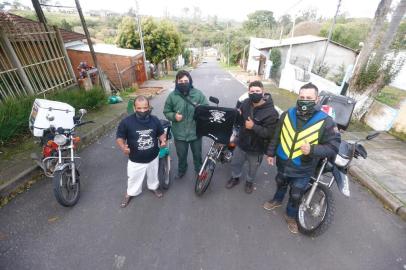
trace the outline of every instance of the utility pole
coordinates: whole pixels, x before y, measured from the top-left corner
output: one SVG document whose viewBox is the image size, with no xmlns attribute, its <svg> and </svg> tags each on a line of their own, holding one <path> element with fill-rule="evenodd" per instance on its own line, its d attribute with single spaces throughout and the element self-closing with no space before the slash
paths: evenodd
<svg viewBox="0 0 406 270">
<path fill-rule="evenodd" d="M 294 35 L 295 26 L 296 18 L 296 14 L 293 19 L 293 23 L 291 37 L 290 45 L 288 50 L 286 59 L 285 64 L 286 67 L 289 64 L 291 55 L 292 48 L 292 44 Z"/>
<path fill-rule="evenodd" d="M 36 13 L 37 17 L 39 21 L 40 22 L 46 25 L 47 23 L 46 18 L 41 7 L 41 3 L 40 5 L 39 0 L 31 0 Z"/>
<path fill-rule="evenodd" d="M 146 78 L 148 79 L 147 65 L 146 60 L 146 54 L 144 45 L 142 29 L 141 22 L 141 15 L 140 15 L 138 2 L 139 1 L 135 0 L 136 8 L 136 14 L 137 26 L 140 39 L 141 49 L 143 52 L 144 69 Z"/>
<path fill-rule="evenodd" d="M 80 0 L 75 0 L 76 7 L 80 18 L 83 29 L 84 30 L 87 41 L 92 58 L 93 62 L 97 69 L 99 73 L 99 77 L 101 84 L 102 87 L 105 91 L 106 87 L 104 85 L 104 81 L 102 80 L 102 76 L 103 76 L 99 65 L 97 59 L 93 46 L 89 32 L 83 14 L 79 1 Z"/>
<path fill-rule="evenodd" d="M 322 56 L 319 67 L 318 73 L 320 73 L 321 69 L 323 65 L 326 54 L 326 53 L 328 46 L 329 42 L 330 42 L 334 27 L 336 22 L 336 18 L 339 12 L 339 9 L 341 4 L 341 0 L 338 0 L 338 3 L 335 15 L 333 19 L 332 25 L 331 26 L 329 30 L 328 38 L 326 42 L 324 47 Z"/>
</svg>

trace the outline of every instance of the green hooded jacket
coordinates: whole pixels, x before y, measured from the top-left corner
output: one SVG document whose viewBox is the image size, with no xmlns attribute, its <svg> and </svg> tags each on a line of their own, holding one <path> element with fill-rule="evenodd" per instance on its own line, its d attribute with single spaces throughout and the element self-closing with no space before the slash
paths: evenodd
<svg viewBox="0 0 406 270">
<path fill-rule="evenodd" d="M 168 120 L 172 122 L 172 131 L 173 135 L 176 140 L 188 141 L 192 141 L 197 139 L 196 130 L 196 121 L 193 119 L 194 115 L 194 106 L 188 102 L 184 100 L 181 93 L 177 90 L 173 90 L 168 96 L 166 100 L 163 112 L 165 116 Z M 201 91 L 195 88 L 191 88 L 189 95 L 185 97 L 193 103 L 197 105 L 208 105 L 208 101 L 204 95 Z M 176 113 L 180 113 L 184 118 L 178 123 L 175 118 Z"/>
</svg>

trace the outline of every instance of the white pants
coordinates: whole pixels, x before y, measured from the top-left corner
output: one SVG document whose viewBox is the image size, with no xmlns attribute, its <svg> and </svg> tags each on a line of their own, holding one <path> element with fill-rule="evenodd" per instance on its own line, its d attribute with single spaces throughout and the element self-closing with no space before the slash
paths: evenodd
<svg viewBox="0 0 406 270">
<path fill-rule="evenodd" d="M 135 196 L 139 195 L 142 191 L 142 184 L 146 174 L 147 178 L 147 187 L 151 190 L 155 190 L 159 187 L 158 172 L 159 160 L 159 156 L 149 163 L 136 163 L 129 160 L 127 168 L 128 179 L 127 194 L 130 196 Z"/>
</svg>

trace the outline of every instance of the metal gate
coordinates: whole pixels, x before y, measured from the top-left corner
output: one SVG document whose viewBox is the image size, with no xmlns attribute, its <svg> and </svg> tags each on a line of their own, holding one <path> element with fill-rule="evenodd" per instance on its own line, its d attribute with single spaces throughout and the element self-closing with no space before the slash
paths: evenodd
<svg viewBox="0 0 406 270">
<path fill-rule="evenodd" d="M 58 29 L 54 26 L 53 28 L 37 22 L 16 22 L 6 13 L 0 12 L 0 103 L 7 98 L 15 98 L 26 95 L 35 95 L 58 89 L 65 88 L 77 82 L 65 50 L 63 42 Z"/>
</svg>

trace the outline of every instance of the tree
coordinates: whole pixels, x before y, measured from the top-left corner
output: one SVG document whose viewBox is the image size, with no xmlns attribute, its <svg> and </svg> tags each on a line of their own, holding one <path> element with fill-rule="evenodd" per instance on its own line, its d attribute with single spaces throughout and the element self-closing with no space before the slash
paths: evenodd
<svg viewBox="0 0 406 270">
<path fill-rule="evenodd" d="M 372 103 L 375 97 L 379 94 L 380 90 L 392 80 L 397 74 L 404 63 L 405 59 L 396 58 L 396 52 L 389 57 L 388 50 L 394 40 L 401 21 L 406 11 L 406 0 L 401 0 L 393 13 L 391 21 L 387 29 L 385 29 L 385 19 L 389 11 L 391 0 L 381 0 L 376 11 L 372 27 L 364 46 L 360 53 L 358 63 L 354 70 L 354 74 L 350 82 L 350 94 L 358 101 L 354 112 L 356 119 L 361 119 Z"/>
<path fill-rule="evenodd" d="M 5 10 L 7 6 L 11 6 L 11 3 L 9 2 L 4 2 L 0 3 L 0 10 Z"/>
<path fill-rule="evenodd" d="M 365 40 L 368 34 L 371 22 L 369 19 L 351 19 L 347 20 L 338 20 L 334 28 L 332 35 L 332 40 L 355 50 L 359 50 L 359 43 Z M 320 31 L 319 36 L 327 37 L 332 22 L 331 20 L 324 23 Z M 296 28 L 295 31 L 296 34 Z"/>
<path fill-rule="evenodd" d="M 270 37 L 272 32 L 272 30 L 276 25 L 276 21 L 273 15 L 273 11 L 263 10 L 258 10 L 253 13 L 248 14 L 248 20 L 243 23 L 243 29 L 249 33 L 253 34 L 259 37 L 259 36 L 264 37 Z"/>
<path fill-rule="evenodd" d="M 164 60 L 166 60 L 175 57 L 181 53 L 182 49 L 182 43 L 180 34 L 172 23 L 168 21 L 160 21 L 158 24 L 151 16 L 142 20 L 142 27 L 146 57 L 155 64 L 157 64 Z M 134 30 L 136 29 L 134 19 L 130 17 L 124 17 L 119 27 L 116 43 L 120 47 L 125 48 L 138 49 L 141 47 L 138 33 Z"/>
<path fill-rule="evenodd" d="M 273 48 L 270 53 L 270 61 L 272 61 L 271 74 L 272 78 L 276 78 L 278 74 L 279 69 L 281 65 L 281 53 L 279 49 L 277 48 Z"/>
<path fill-rule="evenodd" d="M 67 30 L 72 31 L 72 25 L 69 24 L 66 20 L 67 19 L 62 19 L 62 21 L 60 23 L 60 28 Z"/>
</svg>

